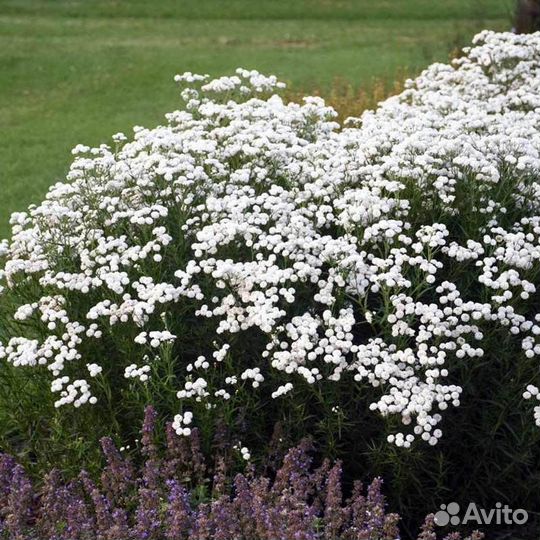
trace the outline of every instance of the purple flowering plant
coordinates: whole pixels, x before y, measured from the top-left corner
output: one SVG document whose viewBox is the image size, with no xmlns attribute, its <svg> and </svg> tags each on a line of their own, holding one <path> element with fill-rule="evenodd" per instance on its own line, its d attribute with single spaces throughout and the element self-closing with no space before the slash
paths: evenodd
<svg viewBox="0 0 540 540">
<path fill-rule="evenodd" d="M 14 540 L 338 540 L 396 540 L 400 538 L 398 515 L 387 511 L 381 478 L 376 478 L 366 488 L 357 481 L 348 496 L 344 495 L 341 462 L 332 463 L 327 458 L 315 467 L 311 440 L 305 439 L 286 452 L 277 471 L 269 462 L 262 473 L 251 463 L 246 464 L 242 472 L 234 472 L 232 445 L 221 443 L 211 467 L 201 453 L 198 430 L 194 428 L 189 437 L 179 437 L 168 427 L 166 444 L 163 451 L 155 438 L 156 412 L 150 405 L 146 410 L 141 436 L 140 463 L 136 463 L 117 449 L 110 437 L 101 440 L 105 464 L 98 479 L 83 470 L 75 478 L 67 479 L 55 468 L 39 482 L 33 481 L 11 455 L 0 454 L 0 538 Z M 418 540 L 436 540 L 433 518 L 428 516 Z M 479 540 L 483 536 L 474 532 L 468 540 Z M 462 538 L 453 534 L 448 540 Z"/>
</svg>

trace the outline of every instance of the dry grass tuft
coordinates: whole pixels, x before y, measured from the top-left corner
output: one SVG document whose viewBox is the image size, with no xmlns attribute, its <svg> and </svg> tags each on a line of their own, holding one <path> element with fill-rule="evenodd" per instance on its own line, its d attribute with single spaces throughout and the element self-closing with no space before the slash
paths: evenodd
<svg viewBox="0 0 540 540">
<path fill-rule="evenodd" d="M 303 96 L 308 95 L 320 96 L 339 113 L 339 121 L 343 122 L 347 117 L 359 117 L 364 111 L 376 108 L 377 104 L 385 99 L 402 91 L 406 80 L 411 76 L 404 70 L 398 74 L 393 83 L 381 78 L 371 80 L 368 84 L 361 86 L 353 84 L 345 78 L 339 77 L 335 78 L 329 87 L 325 88 L 318 87 L 306 89 L 288 89 L 285 95 L 286 99 L 296 102 L 301 102 Z"/>
</svg>

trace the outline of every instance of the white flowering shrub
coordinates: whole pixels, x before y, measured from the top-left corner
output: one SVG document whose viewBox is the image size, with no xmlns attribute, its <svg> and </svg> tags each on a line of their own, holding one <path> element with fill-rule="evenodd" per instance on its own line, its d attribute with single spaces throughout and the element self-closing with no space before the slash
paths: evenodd
<svg viewBox="0 0 540 540">
<path fill-rule="evenodd" d="M 388 442 L 407 448 L 418 438 L 434 446 L 443 436 L 445 410 L 459 406 L 467 390 L 465 372 L 472 370 L 481 379 L 497 362 L 501 344 L 513 351 L 522 377 L 534 385 L 540 351 L 539 266 L 540 252 L 540 37 L 485 32 L 476 36 L 473 47 L 450 65 L 433 64 L 401 93 L 341 129 L 321 98 L 307 97 L 302 105 L 286 103 L 273 92 L 282 85 L 274 78 L 239 69 L 236 75 L 213 80 L 188 73 L 178 77 L 185 107 L 167 115 L 167 125 L 151 129 L 135 128 L 133 141 L 118 133 L 112 146 L 79 147 L 66 181 L 53 186 L 42 203 L 12 217 L 13 237 L 3 244 L 4 322 L 0 355 L 4 362 L 48 376 L 56 407 L 101 407 L 137 395 L 143 400 L 167 400 L 177 432 L 186 436 L 205 414 L 230 414 L 241 405 L 263 413 L 314 398 L 326 403 L 333 414 L 344 401 L 388 419 Z M 518 406 L 534 415 L 521 398 L 538 395 L 525 385 L 520 389 Z"/>
</svg>

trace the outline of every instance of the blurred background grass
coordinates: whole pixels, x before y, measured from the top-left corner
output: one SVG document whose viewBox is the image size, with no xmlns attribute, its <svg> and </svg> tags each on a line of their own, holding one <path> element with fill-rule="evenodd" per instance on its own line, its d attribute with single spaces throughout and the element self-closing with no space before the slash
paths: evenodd
<svg viewBox="0 0 540 540">
<path fill-rule="evenodd" d="M 172 76 L 185 71 L 225 74 L 240 66 L 278 75 L 289 84 L 292 98 L 304 92 L 324 95 L 346 115 L 357 114 L 399 88 L 404 76 L 412 76 L 433 61 L 446 61 L 451 53 L 468 42 L 474 33 L 484 28 L 503 30 L 510 29 L 513 0 L 91 0 L 0 0 L 0 238 L 7 234 L 9 214 L 41 199 L 49 185 L 63 178 L 71 159 L 69 151 L 76 143 L 95 144 L 109 141 L 110 135 L 118 131 L 128 132 L 134 124 L 152 126 L 161 123 L 165 112 L 175 109 L 178 95 Z"/>
</svg>

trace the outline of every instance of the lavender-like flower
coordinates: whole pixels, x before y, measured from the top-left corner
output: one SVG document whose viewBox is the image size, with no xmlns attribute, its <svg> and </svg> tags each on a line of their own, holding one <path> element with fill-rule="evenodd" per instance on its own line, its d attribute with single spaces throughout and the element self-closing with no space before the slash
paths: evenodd
<svg viewBox="0 0 540 540">
<path fill-rule="evenodd" d="M 204 456 L 202 452 L 200 434 L 198 429 L 195 428 L 191 430 L 190 440 L 191 444 L 191 461 L 193 478 L 194 484 L 201 485 L 204 483 L 206 471 L 206 466 Z"/>
<path fill-rule="evenodd" d="M 298 497 L 302 497 L 309 492 L 309 472 L 312 462 L 309 452 L 313 450 L 313 443 L 308 439 L 303 439 L 298 446 L 294 447 L 288 451 L 284 459 L 282 467 L 277 472 L 275 481 L 272 488 L 273 493 L 281 493 L 286 489 L 290 488 L 294 490 Z"/>
<path fill-rule="evenodd" d="M 15 459 L 11 456 L 7 454 L 0 454 L 0 510 L 4 508 L 7 504 L 7 498 L 9 494 L 12 479 L 16 464 Z"/>
<path fill-rule="evenodd" d="M 227 467 L 224 456 L 217 456 L 216 461 L 212 485 L 212 493 L 213 497 L 217 498 L 226 493 L 227 487 L 228 478 L 227 477 Z"/>
<path fill-rule="evenodd" d="M 187 437 L 178 436 L 170 422 L 166 426 L 166 458 L 163 466 L 162 475 L 166 480 L 173 479 L 185 479 L 189 478 L 190 460 L 190 444 Z"/>
<path fill-rule="evenodd" d="M 101 475 L 101 483 L 110 501 L 114 504 L 124 504 L 130 492 L 136 484 L 134 471 L 132 465 L 125 459 L 121 455 L 111 438 L 105 437 L 100 441 L 107 464 Z"/>
<path fill-rule="evenodd" d="M 79 482 L 75 480 L 69 483 L 66 487 L 66 500 L 68 501 L 64 511 L 65 521 L 65 526 L 60 537 L 63 540 L 87 540 L 95 538 L 94 532 L 95 530 L 95 520 L 85 502 L 82 487 Z"/>
<path fill-rule="evenodd" d="M 157 417 L 157 413 L 153 406 L 150 405 L 145 408 L 144 414 L 144 418 L 141 433 L 141 454 L 147 458 L 157 460 L 158 458 L 157 451 L 157 447 L 154 440 L 154 433 Z"/>
<path fill-rule="evenodd" d="M 198 507 L 195 513 L 194 525 L 189 540 L 208 540 L 212 538 L 212 531 L 210 517 L 210 505 L 206 503 L 201 503 Z"/>
<path fill-rule="evenodd" d="M 161 504 L 160 497 L 157 490 L 145 487 L 141 487 L 138 491 L 138 505 L 136 510 L 134 532 L 135 537 L 140 540 L 159 540 L 161 533 L 161 528 L 162 520 L 160 514 L 160 508 Z"/>
<path fill-rule="evenodd" d="M 212 540 L 233 540 L 241 537 L 241 533 L 240 524 L 235 511 L 235 507 L 228 496 L 223 495 L 211 504 L 210 514 L 209 519 L 211 524 L 211 528 L 213 532 Z"/>
<path fill-rule="evenodd" d="M 250 484 L 245 476 L 241 474 L 236 475 L 234 482 L 235 494 L 233 503 L 244 538 L 256 538 L 257 526 L 254 505 L 254 496 Z"/>
<path fill-rule="evenodd" d="M 341 482 L 342 466 L 339 460 L 331 469 L 328 476 L 324 513 L 325 529 L 325 540 L 334 540 L 339 538 L 341 530 L 344 525 L 347 518 L 348 509 L 342 508 L 342 493 Z"/>
<path fill-rule="evenodd" d="M 17 464 L 14 468 L 10 484 L 6 507 L 7 515 L 5 521 L 6 526 L 12 540 L 23 540 L 26 538 L 25 534 L 31 524 L 33 513 L 33 490 L 32 485 L 25 473 L 23 467 Z"/>
<path fill-rule="evenodd" d="M 193 523 L 193 512 L 190 505 L 189 499 L 189 495 L 185 488 L 176 480 L 169 480 L 167 483 L 169 489 L 168 504 L 166 519 L 166 531 L 165 535 L 168 540 L 188 540 Z"/>
<path fill-rule="evenodd" d="M 94 508 L 94 512 L 96 524 L 96 536 L 97 540 L 106 540 L 108 532 L 112 526 L 113 522 L 112 519 L 111 506 L 110 502 L 105 495 L 104 496 L 90 478 L 87 472 L 83 470 L 79 476 L 81 482 L 86 492 L 92 501 Z"/>
<path fill-rule="evenodd" d="M 65 484 L 57 470 L 50 471 L 39 490 L 35 490 L 20 465 L 8 456 L 0 456 L 0 536 L 10 540 L 141 540 L 399 540 L 398 515 L 386 512 L 381 479 L 377 478 L 370 484 L 365 495 L 360 482 L 355 483 L 351 497 L 344 504 L 341 483 L 342 467 L 340 461 L 332 465 L 326 459 L 318 469 L 312 470 L 310 454 L 311 442 L 305 441 L 289 450 L 273 482 L 269 476 L 257 474 L 253 464 L 246 465 L 244 474 L 236 474 L 232 488 L 226 480 L 226 470 L 219 460 L 211 499 L 192 505 L 190 500 L 200 500 L 200 483 L 191 485 L 192 492 L 181 483 L 184 478 L 173 478 L 163 481 L 165 464 L 160 461 L 150 427 L 155 418 L 152 410 L 147 409 L 143 447 L 146 459 L 137 485 L 134 480 L 133 467 L 122 458 L 110 440 L 101 441 L 108 461 L 98 483 L 83 470 L 75 480 Z M 191 441 L 192 455 L 197 456 L 193 469 L 200 478 L 205 466 L 197 432 Z M 437 540 L 433 515 L 427 519 L 417 540 Z M 176 443 L 169 439 L 168 446 L 169 455 L 176 455 Z M 463 540 L 482 540 L 482 533 L 476 532 Z M 461 540 L 459 533 L 450 533 L 443 540 Z M 108 498 L 109 491 L 114 494 L 115 500 Z"/>
<path fill-rule="evenodd" d="M 107 533 L 107 540 L 131 540 L 132 537 L 129 525 L 127 512 L 123 509 L 117 508 L 112 513 L 111 522 L 111 526 Z"/>
<path fill-rule="evenodd" d="M 38 513 L 35 526 L 41 537 L 53 540 L 58 539 L 59 526 L 64 520 L 64 512 L 68 502 L 66 498 L 66 489 L 61 482 L 61 475 L 57 469 L 53 469 L 45 476 L 42 488 L 38 494 L 40 502 L 39 515 Z"/>
<path fill-rule="evenodd" d="M 434 530 L 435 528 L 435 519 L 434 514 L 427 515 L 423 524 L 421 528 L 421 532 L 418 536 L 418 540 L 437 540 L 437 536 Z"/>
</svg>

